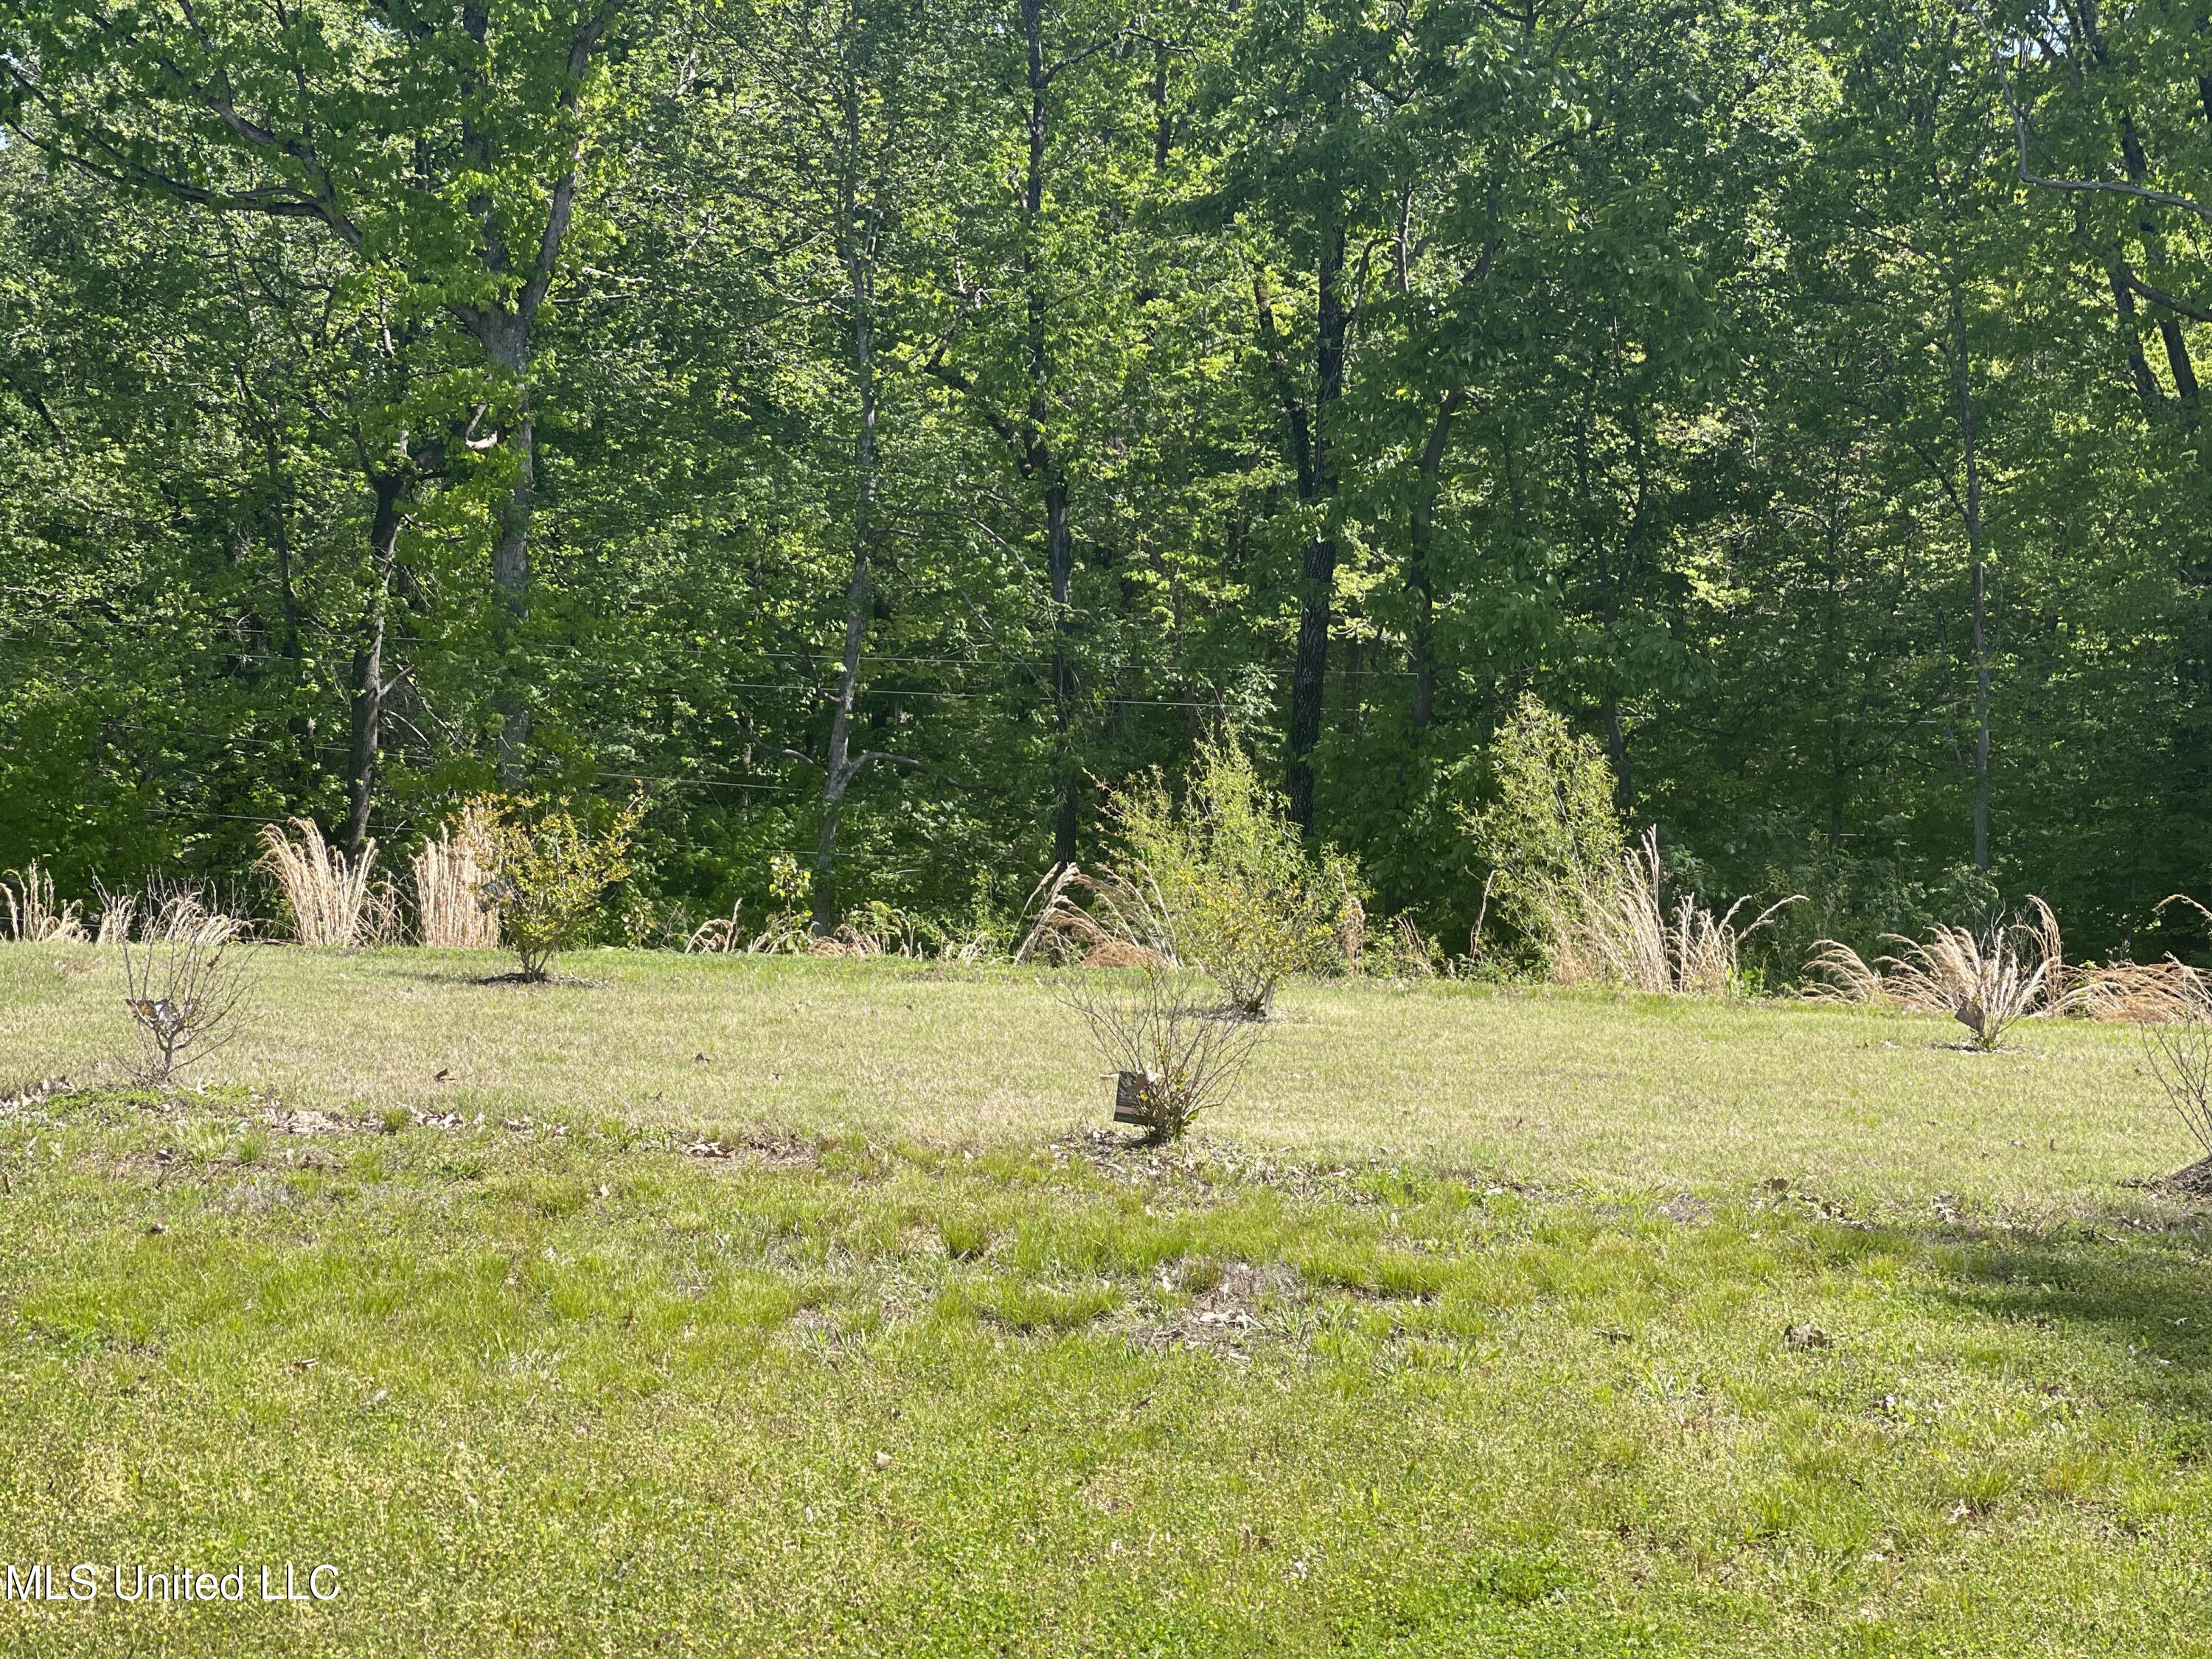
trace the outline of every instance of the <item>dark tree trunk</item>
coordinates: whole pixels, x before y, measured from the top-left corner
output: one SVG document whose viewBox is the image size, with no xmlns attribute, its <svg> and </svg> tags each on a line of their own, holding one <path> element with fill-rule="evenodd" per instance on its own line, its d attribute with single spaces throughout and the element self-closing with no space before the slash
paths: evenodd
<svg viewBox="0 0 2212 1659">
<path fill-rule="evenodd" d="M 1973 861 L 1978 870 L 1990 868 L 1990 763 L 1991 742 L 1991 653 L 1988 611 L 1988 576 L 1982 512 L 1982 483 L 1972 382 L 1970 349 L 1963 301 L 1963 276 L 1954 263 L 1950 274 L 1951 366 L 1961 450 L 1964 490 L 1960 509 L 1967 534 L 1971 569 L 1972 646 L 1976 666 L 1975 732 L 1972 761 Z"/>
<path fill-rule="evenodd" d="M 1301 569 L 1301 608 L 1291 678 L 1286 787 L 1291 819 L 1303 830 L 1311 832 L 1315 818 L 1314 755 L 1322 726 L 1339 541 L 1325 514 L 1334 495 L 1330 425 L 1343 390 L 1344 358 L 1348 319 L 1341 290 L 1346 248 L 1345 231 L 1337 225 L 1317 265 L 1316 392 L 1309 447 L 1311 464 L 1302 471 L 1302 498 L 1324 515 L 1307 544 Z"/>
<path fill-rule="evenodd" d="M 1433 574 L 1429 564 L 1429 550 L 1442 462 L 1448 449 L 1453 421 L 1468 399 L 1464 390 L 1455 388 L 1442 397 L 1419 461 L 1419 476 L 1408 536 L 1406 581 L 1412 605 L 1409 647 L 1415 684 L 1412 724 L 1418 733 L 1433 724 L 1435 672 L 1432 636 L 1434 601 Z"/>
<path fill-rule="evenodd" d="M 1051 676 L 1055 732 L 1054 837 L 1054 863 L 1062 868 L 1075 861 L 1080 817 L 1082 775 L 1075 732 L 1076 679 L 1071 650 L 1073 545 L 1068 479 L 1048 435 L 1052 373 L 1042 246 L 1050 87 L 1056 70 L 1048 64 L 1042 21 L 1043 0 L 1022 0 L 1030 94 L 1024 203 L 1025 235 L 1023 255 L 1027 366 L 1031 387 L 1023 442 L 1028 467 L 1041 488 L 1046 519 L 1047 564 L 1053 639 Z"/>
<path fill-rule="evenodd" d="M 396 561 L 405 480 L 398 474 L 378 474 L 371 479 L 374 499 L 370 536 L 372 562 L 359 638 L 352 662 L 348 778 L 348 815 L 343 839 L 348 849 L 356 859 L 366 850 L 381 744 L 385 684 L 384 659 L 388 601 Z"/>
</svg>

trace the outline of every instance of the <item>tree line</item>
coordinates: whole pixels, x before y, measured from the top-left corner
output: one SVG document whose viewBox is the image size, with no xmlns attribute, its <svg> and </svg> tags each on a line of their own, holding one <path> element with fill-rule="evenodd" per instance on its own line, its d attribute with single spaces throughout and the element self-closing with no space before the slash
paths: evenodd
<svg viewBox="0 0 2212 1659">
<path fill-rule="evenodd" d="M 705 914 L 763 894 L 777 854 L 810 866 L 819 919 L 866 897 L 941 913 L 1015 904 L 1048 866 L 1097 856 L 1105 793 L 1231 729 L 1258 750 L 1301 830 L 1354 854 L 1379 905 L 1463 938 L 1486 875 L 1466 826 L 1492 797 L 1492 732 L 1531 691 L 1601 742 L 1628 817 L 1660 825 L 1674 879 L 1712 892 L 1804 892 L 1793 928 L 1856 939 L 2042 893 L 2099 950 L 2157 951 L 2156 901 L 2201 882 L 2212 847 L 2212 537 L 2197 351 L 2212 321 L 2212 21 L 2191 3 L 1605 0 L 0 0 L 0 865 L 39 856 L 69 884 L 243 869 L 262 823 L 306 812 L 352 847 L 415 836 L 485 787 L 647 805 L 634 896 Z"/>
</svg>

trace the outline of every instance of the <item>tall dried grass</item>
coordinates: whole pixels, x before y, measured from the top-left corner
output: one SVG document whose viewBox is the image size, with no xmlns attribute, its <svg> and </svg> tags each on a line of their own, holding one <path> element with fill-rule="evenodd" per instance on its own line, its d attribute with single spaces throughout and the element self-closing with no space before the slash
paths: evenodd
<svg viewBox="0 0 2212 1659">
<path fill-rule="evenodd" d="M 87 939 L 77 902 L 58 904 L 54 883 L 33 858 L 19 871 L 7 872 L 8 879 L 0 879 L 0 896 L 6 903 L 11 938 L 22 942 L 83 943 Z"/>
<path fill-rule="evenodd" d="M 1669 909 L 1665 904 L 1656 830 L 1647 830 L 1636 849 L 1623 856 L 1619 872 L 1593 871 L 1571 886 L 1549 915 L 1553 978 L 1563 983 L 1595 981 L 1652 992 L 1702 995 L 1726 995 L 1739 981 L 1741 943 L 1800 897 L 1795 895 L 1770 906 L 1746 926 L 1735 920 L 1749 901 L 1741 898 L 1717 915 L 1686 894 Z"/>
<path fill-rule="evenodd" d="M 261 865 L 276 880 L 296 943 L 319 948 L 352 946 L 362 936 L 375 855 L 375 844 L 370 842 L 357 861 L 326 844 L 318 826 L 310 819 L 297 817 L 290 822 L 300 836 L 296 842 L 275 824 L 263 826 Z"/>
<path fill-rule="evenodd" d="M 2031 896 L 2026 909 L 2009 924 L 1991 927 L 1978 934 L 1968 928 L 1939 924 L 1921 941 L 1898 933 L 1883 936 L 1899 949 L 1870 966 L 1849 946 L 1832 939 L 1819 941 L 1808 965 L 1807 993 L 1817 999 L 1890 1006 L 1917 1012 L 1949 1015 L 1967 1029 L 1978 1048 L 1995 1048 L 2007 1029 L 2021 1019 L 2087 1006 L 2093 969 L 2069 975 L 2058 922 L 2045 900 Z"/>
<path fill-rule="evenodd" d="M 451 828 L 428 840 L 415 856 L 411 866 L 417 906 L 417 935 L 421 945 L 439 948 L 477 949 L 495 947 L 499 941 L 499 909 L 483 898 L 490 863 L 489 817 L 484 807 L 471 805 Z"/>
<path fill-rule="evenodd" d="M 246 919 L 210 906 L 204 890 L 195 884 L 150 888 L 143 917 L 137 932 L 142 941 L 169 944 L 195 942 L 209 945 L 227 943 L 246 937 L 252 930 Z"/>
<path fill-rule="evenodd" d="M 1099 966 L 1178 965 L 1167 906 L 1148 870 L 1133 860 L 1134 877 L 1110 868 L 1092 875 L 1072 862 L 1047 873 L 1025 901 L 1022 915 L 1030 919 L 1012 960 L 1018 966 L 1033 958 Z"/>
</svg>

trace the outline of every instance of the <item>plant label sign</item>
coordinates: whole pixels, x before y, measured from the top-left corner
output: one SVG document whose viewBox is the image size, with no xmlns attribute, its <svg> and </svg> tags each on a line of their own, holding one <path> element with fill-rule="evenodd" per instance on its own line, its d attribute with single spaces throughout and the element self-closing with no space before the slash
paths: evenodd
<svg viewBox="0 0 2212 1659">
<path fill-rule="evenodd" d="M 1151 1127 L 1157 1115 L 1151 1099 L 1152 1079 L 1146 1072 L 1124 1070 L 1117 1073 L 1114 1119 L 1115 1122 Z"/>
</svg>

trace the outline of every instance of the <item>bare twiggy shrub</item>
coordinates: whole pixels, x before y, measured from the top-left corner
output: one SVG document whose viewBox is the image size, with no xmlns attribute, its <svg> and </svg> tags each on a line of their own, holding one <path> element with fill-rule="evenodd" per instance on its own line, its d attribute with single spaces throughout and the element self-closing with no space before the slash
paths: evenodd
<svg viewBox="0 0 2212 1659">
<path fill-rule="evenodd" d="M 1686 894 L 1669 910 L 1664 901 L 1656 830 L 1650 830 L 1620 861 L 1618 875 L 1594 873 L 1563 884 L 1549 917 L 1553 974 L 1562 983 L 1596 981 L 1645 991 L 1710 995 L 1726 994 L 1738 982 L 1741 943 L 1798 897 L 1784 898 L 1741 927 L 1735 920 L 1749 900 L 1741 899 L 1717 915 Z"/>
<path fill-rule="evenodd" d="M 2143 1041 L 2149 1066 L 2175 1112 L 2200 1147 L 2204 1156 L 2170 1178 L 2174 1184 L 2198 1191 L 2212 1190 L 2212 997 L 2199 979 L 2192 983 L 2173 1018 L 2143 1027 Z"/>
<path fill-rule="evenodd" d="M 471 804 L 449 829 L 427 841 L 413 859 L 411 867 L 417 906 L 416 933 L 421 945 L 434 948 L 483 949 L 495 947 L 500 940 L 498 908 L 486 901 L 483 890 L 489 877 L 490 818 L 484 806 Z"/>
<path fill-rule="evenodd" d="M 190 934 L 137 945 L 125 942 L 125 1005 L 132 1018 L 143 1054 L 138 1073 L 145 1083 L 167 1085 L 183 1067 L 222 1048 L 234 1034 L 234 1018 L 248 988 L 245 966 L 230 939 Z"/>
<path fill-rule="evenodd" d="M 295 842 L 278 825 L 264 825 L 260 837 L 264 850 L 260 863 L 275 878 L 296 942 L 310 947 L 347 947 L 356 943 L 361 935 L 375 854 L 374 842 L 368 843 L 358 860 L 349 860 L 342 852 L 327 845 L 318 826 L 310 819 L 299 817 L 290 820 L 300 838 Z"/>
<path fill-rule="evenodd" d="M 1223 1010 L 1207 996 L 1203 981 L 1170 969 L 1148 966 L 1133 982 L 1122 975 L 1119 984 L 1088 976 L 1079 977 L 1059 991 L 1060 999 L 1081 1016 L 1097 1048 L 1120 1078 L 1121 1097 L 1133 1102 L 1133 1115 L 1154 1142 L 1178 1139 L 1200 1115 L 1219 1105 L 1249 1061 L 1266 1026 Z"/>
<path fill-rule="evenodd" d="M 82 943 L 86 939 L 77 902 L 58 904 L 53 881 L 33 858 L 0 881 L 0 895 L 7 907 L 11 938 L 22 942 Z"/>
</svg>

